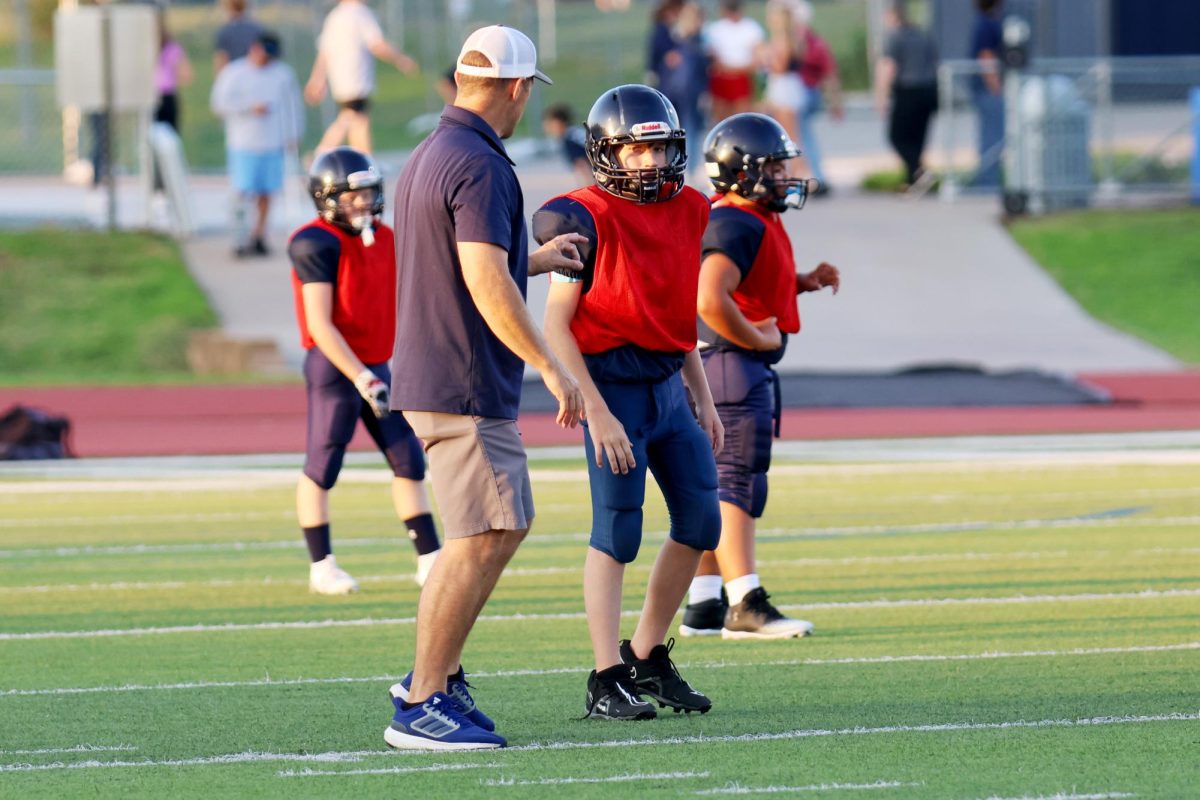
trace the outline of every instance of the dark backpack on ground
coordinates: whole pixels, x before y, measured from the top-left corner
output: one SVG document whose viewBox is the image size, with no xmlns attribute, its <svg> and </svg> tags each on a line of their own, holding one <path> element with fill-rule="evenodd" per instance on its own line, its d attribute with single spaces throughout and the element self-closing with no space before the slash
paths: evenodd
<svg viewBox="0 0 1200 800">
<path fill-rule="evenodd" d="M 69 440 L 71 423 L 66 417 L 50 415 L 32 408 L 16 405 L 0 416 L 0 460 L 26 460 L 68 458 L 74 457 Z"/>
</svg>

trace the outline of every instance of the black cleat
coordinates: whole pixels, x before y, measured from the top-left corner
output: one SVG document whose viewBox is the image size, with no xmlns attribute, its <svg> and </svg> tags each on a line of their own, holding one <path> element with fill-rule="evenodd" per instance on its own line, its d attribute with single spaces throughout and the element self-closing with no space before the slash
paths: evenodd
<svg viewBox="0 0 1200 800">
<path fill-rule="evenodd" d="M 652 705 L 641 698 L 633 682 L 629 665 L 619 664 L 598 672 L 593 669 L 588 678 L 586 705 L 586 718 L 609 720 L 642 720 L 655 718 L 657 713 Z"/>
<path fill-rule="evenodd" d="M 668 706 L 677 711 L 706 713 L 712 706 L 711 701 L 703 694 L 694 690 L 679 674 L 669 655 L 674 645 L 673 637 L 665 644 L 656 645 L 646 659 L 637 659 L 628 640 L 620 641 L 620 653 L 623 661 L 629 665 L 637 691 L 654 699 L 663 707 Z"/>
<path fill-rule="evenodd" d="M 680 636 L 687 637 L 720 635 L 723 627 L 728 606 L 723 588 L 721 597 L 687 605 L 679 629 Z"/>
</svg>

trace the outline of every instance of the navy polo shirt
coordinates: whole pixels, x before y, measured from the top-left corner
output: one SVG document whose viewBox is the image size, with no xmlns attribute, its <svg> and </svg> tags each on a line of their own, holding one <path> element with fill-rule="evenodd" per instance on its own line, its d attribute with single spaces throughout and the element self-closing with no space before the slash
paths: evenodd
<svg viewBox="0 0 1200 800">
<path fill-rule="evenodd" d="M 420 410 L 516 420 L 524 363 L 494 335 L 478 311 L 465 285 L 457 250 L 458 242 L 488 242 L 508 251 L 508 270 L 524 298 L 528 274 L 528 248 L 522 193 L 510 159 L 496 133 L 481 117 L 463 108 L 447 106 L 436 129 L 417 147 L 401 172 L 395 195 L 394 213 L 397 256 L 397 328 L 392 362 L 391 407 L 400 410 Z"/>
</svg>

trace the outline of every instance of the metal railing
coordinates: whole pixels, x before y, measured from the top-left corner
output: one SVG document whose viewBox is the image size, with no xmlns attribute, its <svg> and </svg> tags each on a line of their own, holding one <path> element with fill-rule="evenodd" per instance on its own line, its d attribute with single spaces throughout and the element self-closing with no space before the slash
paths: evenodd
<svg viewBox="0 0 1200 800">
<path fill-rule="evenodd" d="M 972 179 L 998 165 L 1003 175 L 1003 189 L 1014 211 L 1039 211 L 1068 206 L 1118 203 L 1136 193 L 1185 197 L 1190 189 L 1189 164 L 1195 150 L 1188 93 L 1200 84 L 1200 57 L 1180 57 L 1073 59 L 1036 59 L 1024 69 L 1008 71 L 1003 78 L 1004 135 L 987 147 L 980 148 L 979 100 L 981 65 L 974 61 L 946 61 L 939 67 L 941 197 L 950 200 L 965 192 L 982 191 Z"/>
</svg>

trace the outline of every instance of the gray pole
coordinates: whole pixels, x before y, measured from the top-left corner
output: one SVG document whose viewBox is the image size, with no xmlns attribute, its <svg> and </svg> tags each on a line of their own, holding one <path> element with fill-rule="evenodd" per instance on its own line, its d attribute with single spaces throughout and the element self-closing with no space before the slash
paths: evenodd
<svg viewBox="0 0 1200 800">
<path fill-rule="evenodd" d="M 22 70 L 32 70 L 32 34 L 29 5 L 29 0 L 16 0 L 17 54 L 17 67 Z M 24 83 L 20 91 L 20 118 L 23 144 L 32 145 L 36 139 L 34 119 L 34 104 L 33 89 L 31 83 Z"/>
<path fill-rule="evenodd" d="M 103 140 L 101 147 L 106 173 L 104 177 L 107 197 L 107 228 L 110 232 L 115 230 L 117 225 L 117 203 L 112 141 L 114 116 L 113 111 L 114 89 L 112 42 L 112 25 L 111 8 L 108 4 L 100 5 L 101 18 L 100 29 L 100 58 L 102 74 L 102 92 Z"/>
</svg>

